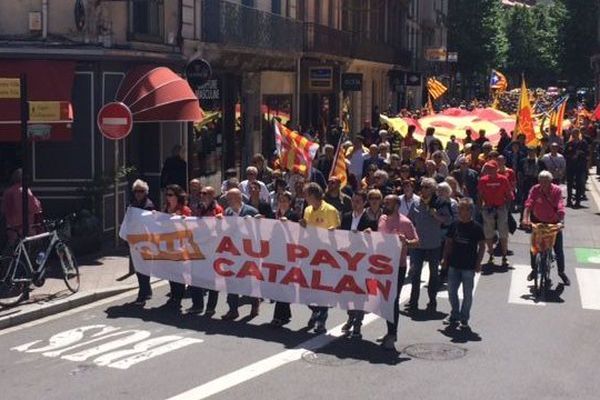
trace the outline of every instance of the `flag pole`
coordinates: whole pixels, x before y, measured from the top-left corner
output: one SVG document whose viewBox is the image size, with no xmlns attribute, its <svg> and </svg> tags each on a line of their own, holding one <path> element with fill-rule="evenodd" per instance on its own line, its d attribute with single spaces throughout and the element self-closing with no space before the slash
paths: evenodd
<svg viewBox="0 0 600 400">
<path fill-rule="evenodd" d="M 344 133 L 342 132 L 338 141 L 338 144 L 336 153 L 333 161 L 332 164 L 328 178 L 329 179 L 332 177 L 336 167 L 339 156 L 340 151 L 342 151 L 342 141 L 344 138 Z"/>
</svg>

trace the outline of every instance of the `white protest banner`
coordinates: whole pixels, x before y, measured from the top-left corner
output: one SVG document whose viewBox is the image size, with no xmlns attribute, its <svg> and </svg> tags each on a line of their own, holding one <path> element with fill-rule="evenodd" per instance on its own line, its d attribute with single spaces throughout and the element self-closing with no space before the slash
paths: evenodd
<svg viewBox="0 0 600 400">
<path fill-rule="evenodd" d="M 368 234 L 337 230 L 333 231 L 311 227 L 303 228 L 297 223 L 263 219 L 233 217 L 215 218 L 184 218 L 129 208 L 119 235 L 129 243 L 135 269 L 144 274 L 204 288 L 278 301 L 361 310 L 374 313 L 388 320 L 393 320 L 394 299 L 397 291 L 397 278 L 401 246 L 396 236 L 373 233 Z"/>
</svg>

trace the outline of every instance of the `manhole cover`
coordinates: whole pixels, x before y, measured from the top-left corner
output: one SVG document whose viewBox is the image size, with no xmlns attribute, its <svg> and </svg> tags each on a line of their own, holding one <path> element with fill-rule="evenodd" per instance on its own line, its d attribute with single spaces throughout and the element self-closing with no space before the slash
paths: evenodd
<svg viewBox="0 0 600 400">
<path fill-rule="evenodd" d="M 412 357 L 420 359 L 435 361 L 442 361 L 455 360 L 466 356 L 467 350 L 458 346 L 441 343 L 424 343 L 422 344 L 416 344 L 406 347 L 403 352 Z"/>
<path fill-rule="evenodd" d="M 351 358 L 340 358 L 333 355 L 326 354 L 320 353 L 316 353 L 309 351 L 303 353 L 302 358 L 306 362 L 317 365 L 326 366 L 337 367 L 350 365 L 358 363 L 360 360 L 355 359 Z"/>
</svg>

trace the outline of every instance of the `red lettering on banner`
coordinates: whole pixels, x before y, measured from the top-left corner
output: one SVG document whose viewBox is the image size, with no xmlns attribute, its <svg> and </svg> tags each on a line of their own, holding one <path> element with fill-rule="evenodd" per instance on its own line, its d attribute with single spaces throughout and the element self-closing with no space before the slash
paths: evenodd
<svg viewBox="0 0 600 400">
<path fill-rule="evenodd" d="M 230 237 L 226 236 L 224 236 L 220 243 L 215 251 L 217 253 L 223 253 L 228 252 L 233 255 L 237 256 L 241 255 L 240 251 L 237 248 Z"/>
<path fill-rule="evenodd" d="M 309 251 L 306 247 L 301 245 L 288 243 L 287 246 L 287 258 L 288 262 L 293 263 L 294 263 L 300 258 L 307 258 L 309 255 Z"/>
<path fill-rule="evenodd" d="M 318 270 L 314 270 L 312 273 L 311 284 L 311 288 L 317 290 L 321 290 L 325 291 L 334 292 L 334 290 L 332 286 L 326 286 L 321 284 L 321 280 L 322 272 Z"/>
<path fill-rule="evenodd" d="M 260 252 L 256 252 L 252 247 L 252 240 L 248 239 L 243 239 L 243 248 L 245 253 L 249 256 L 257 258 L 265 258 L 269 256 L 270 250 L 270 246 L 268 241 L 262 240 L 260 242 Z"/>
<path fill-rule="evenodd" d="M 244 278 L 248 276 L 251 276 L 260 281 L 264 281 L 264 278 L 257 264 L 253 261 L 246 261 L 242 266 L 236 276 L 238 278 Z"/>
<path fill-rule="evenodd" d="M 347 291 L 352 292 L 356 294 L 366 294 L 357 284 L 353 276 L 349 275 L 344 275 L 339 282 L 335 289 L 335 293 L 340 293 L 343 291 Z"/>
<path fill-rule="evenodd" d="M 269 270 L 268 277 L 268 281 L 274 284 L 277 280 L 277 272 L 285 270 L 285 266 L 283 265 L 271 263 L 263 263 L 261 268 L 265 268 Z"/>
<path fill-rule="evenodd" d="M 388 301 L 389 296 L 391 289 L 391 280 L 385 280 L 385 285 L 380 281 L 376 279 L 366 278 L 366 284 L 367 290 L 369 295 L 377 296 L 380 292 L 385 300 Z"/>
<path fill-rule="evenodd" d="M 304 288 L 308 288 L 308 286 L 305 275 L 300 268 L 296 267 L 292 267 L 289 271 L 280 282 L 282 284 L 288 284 L 295 283 Z"/>
<path fill-rule="evenodd" d="M 358 267 L 359 262 L 367 255 L 364 253 L 356 253 L 353 257 L 349 252 L 343 251 L 338 251 L 338 252 L 344 259 L 347 263 L 348 269 L 350 271 L 357 271 Z"/>
<path fill-rule="evenodd" d="M 333 268 L 340 269 L 340 266 L 337 261 L 327 250 L 320 249 L 315 252 L 315 253 L 309 265 L 316 266 L 323 264 L 329 265 Z"/>
<path fill-rule="evenodd" d="M 377 275 L 388 275 L 393 273 L 393 268 L 391 264 L 391 258 L 387 257 L 388 256 L 380 255 L 376 254 L 369 257 L 369 262 L 371 266 L 368 270 L 370 272 Z"/>
<path fill-rule="evenodd" d="M 235 273 L 234 272 L 223 269 L 223 265 L 231 266 L 235 263 L 233 261 L 223 258 L 219 258 L 214 261 L 213 266 L 214 269 L 217 274 L 226 277 L 230 277 L 235 275 Z"/>
</svg>

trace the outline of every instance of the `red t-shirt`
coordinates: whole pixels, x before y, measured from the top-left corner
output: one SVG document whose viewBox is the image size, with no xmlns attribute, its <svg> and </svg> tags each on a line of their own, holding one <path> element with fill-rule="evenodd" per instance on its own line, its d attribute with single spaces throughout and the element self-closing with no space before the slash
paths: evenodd
<svg viewBox="0 0 600 400">
<path fill-rule="evenodd" d="M 516 175 L 513 170 L 509 168 L 505 168 L 505 170 L 503 171 L 498 170 L 498 174 L 506 177 L 511 185 L 512 185 L 512 189 L 515 190 L 517 182 Z"/>
<path fill-rule="evenodd" d="M 498 174 L 494 177 L 487 175 L 481 177 L 478 183 L 478 191 L 481 198 L 486 206 L 497 207 L 502 206 L 513 199 L 513 195 L 512 186 L 506 177 Z"/>
</svg>

